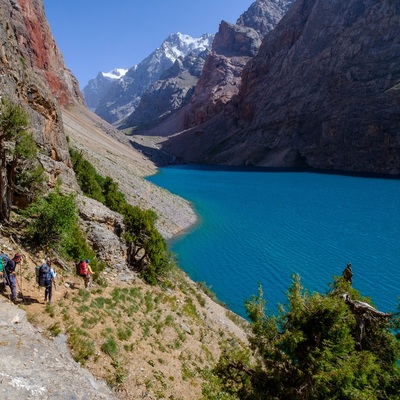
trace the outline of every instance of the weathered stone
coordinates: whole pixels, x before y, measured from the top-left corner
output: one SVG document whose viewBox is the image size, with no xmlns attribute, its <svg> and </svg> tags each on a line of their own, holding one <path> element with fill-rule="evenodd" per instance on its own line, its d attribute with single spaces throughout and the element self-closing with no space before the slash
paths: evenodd
<svg viewBox="0 0 400 400">
<path fill-rule="evenodd" d="M 83 103 L 78 87 L 78 83 L 71 73 L 65 67 L 62 56 L 55 43 L 46 20 L 42 0 L 25 0 L 17 2 L 11 2 L 7 0 L 0 0 L 0 76 L 1 96 L 7 96 L 12 101 L 22 105 L 26 110 L 29 116 L 31 130 L 41 152 L 41 161 L 50 177 L 50 184 L 58 178 L 67 178 L 68 173 L 69 163 L 68 146 L 64 132 L 59 104 Z M 46 169 L 46 165 L 52 161 L 65 164 L 54 169 Z"/>
<path fill-rule="evenodd" d="M 90 199 L 82 196 L 78 196 L 77 202 L 81 219 L 89 241 L 91 242 L 93 248 L 96 252 L 97 257 L 108 265 L 118 269 L 127 269 L 127 250 L 126 245 L 120 236 L 123 231 L 124 227 L 121 215 L 112 211 L 94 199 Z"/>
<path fill-rule="evenodd" d="M 57 400 L 86 399 L 110 400 L 116 398 L 105 383 L 96 379 L 71 358 L 65 342 L 66 338 L 61 336 L 55 340 L 51 340 L 44 337 L 31 325 L 27 321 L 25 312 L 0 297 L 0 309 L 1 321 L 0 325 L 1 339 L 0 344 L 1 352 L 0 375 L 0 397 L 4 400 L 49 399 Z"/>
</svg>

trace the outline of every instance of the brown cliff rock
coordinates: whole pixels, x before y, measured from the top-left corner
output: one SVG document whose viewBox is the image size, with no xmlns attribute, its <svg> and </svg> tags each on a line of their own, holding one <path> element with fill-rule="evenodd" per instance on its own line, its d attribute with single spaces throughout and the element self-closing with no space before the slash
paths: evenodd
<svg viewBox="0 0 400 400">
<path fill-rule="evenodd" d="M 213 42 L 212 51 L 205 63 L 202 74 L 197 84 L 184 118 L 184 125 L 185 129 L 201 124 L 211 119 L 223 109 L 225 105 L 238 93 L 241 82 L 242 70 L 248 61 L 257 54 L 261 41 L 265 34 L 274 28 L 292 3 L 292 0 L 256 0 L 238 20 L 235 25 L 222 21 Z"/>
<path fill-rule="evenodd" d="M 61 106 L 73 102 L 83 103 L 83 98 L 81 94 L 77 80 L 66 67 L 61 53 L 58 48 L 51 33 L 45 14 L 42 0 L 18 0 L 19 8 L 16 2 L 12 12 L 12 19 L 14 26 L 14 31 L 18 41 L 20 51 L 26 62 L 36 73 L 44 78 L 53 95 Z"/>
<path fill-rule="evenodd" d="M 238 93 L 241 80 L 241 75 L 243 68 L 248 61 L 256 54 L 261 43 L 258 33 L 251 28 L 241 27 L 222 21 L 219 30 L 214 39 L 212 51 L 206 60 L 202 74 L 195 88 L 195 90 L 190 102 L 189 109 L 185 116 L 184 125 L 186 128 L 203 123 L 222 110 L 224 105 L 230 101 L 232 97 Z"/>
<path fill-rule="evenodd" d="M 63 129 L 62 119 L 59 104 L 75 103 L 81 103 L 82 99 L 77 84 L 76 80 L 64 65 L 63 59 L 53 39 L 45 17 L 42 0 L 26 0 L 16 1 L 0 0 L 0 72 L 1 94 L 22 105 L 29 114 L 30 128 L 41 150 L 40 160 L 48 175 L 50 185 L 54 184 L 58 177 L 70 183 L 76 189 L 76 181 L 71 178 L 69 163 L 68 147 Z"/>
<path fill-rule="evenodd" d="M 400 97 L 399 93 L 400 77 L 398 69 L 400 58 L 400 37 L 397 32 L 400 21 L 400 6 L 392 1 L 362 0 L 351 0 L 345 3 L 338 0 L 327 2 L 319 0 L 298 0 L 274 30 L 267 35 L 257 56 L 248 63 L 243 73 L 241 90 L 238 96 L 218 118 L 218 124 L 213 121 L 186 133 L 181 139 L 187 143 L 201 132 L 201 143 L 196 148 L 196 141 L 192 140 L 193 146 L 179 154 L 187 159 L 210 163 L 270 166 L 309 166 L 317 168 L 396 174 L 400 173 L 400 140 L 399 133 Z M 169 146 L 172 150 L 177 143 L 170 140 Z"/>
</svg>

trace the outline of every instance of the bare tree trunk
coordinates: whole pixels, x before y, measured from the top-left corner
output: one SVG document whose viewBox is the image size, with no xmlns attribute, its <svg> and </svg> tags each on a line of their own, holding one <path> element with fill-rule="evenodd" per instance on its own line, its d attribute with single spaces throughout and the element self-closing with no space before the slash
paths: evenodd
<svg viewBox="0 0 400 400">
<path fill-rule="evenodd" d="M 382 319 L 386 319 L 392 316 L 392 314 L 382 312 L 376 309 L 367 303 L 351 299 L 349 293 L 345 293 L 341 295 L 341 296 L 349 307 L 351 311 L 355 317 L 357 325 L 357 328 L 355 336 L 357 346 L 361 351 L 362 347 L 362 341 L 365 334 L 365 330 L 366 322 L 371 322 L 375 320 Z"/>
<path fill-rule="evenodd" d="M 3 220 L 8 221 L 9 219 L 11 207 L 9 204 L 9 194 L 8 175 L 7 166 L 6 153 L 4 145 L 4 141 L 1 141 L 0 144 L 0 219 Z"/>
</svg>

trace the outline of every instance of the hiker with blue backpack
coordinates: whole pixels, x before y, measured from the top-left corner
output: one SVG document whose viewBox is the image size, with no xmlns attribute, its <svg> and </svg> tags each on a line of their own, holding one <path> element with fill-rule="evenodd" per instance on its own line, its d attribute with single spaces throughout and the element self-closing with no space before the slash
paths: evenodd
<svg viewBox="0 0 400 400">
<path fill-rule="evenodd" d="M 22 255 L 18 253 L 14 255 L 13 259 L 9 260 L 6 264 L 4 268 L 4 274 L 5 282 L 9 287 L 10 285 L 11 293 L 11 300 L 15 303 L 19 302 L 18 301 L 17 296 L 17 281 L 16 270 L 17 264 L 19 264 L 20 263 L 22 259 Z"/>
<path fill-rule="evenodd" d="M 47 261 L 40 266 L 38 276 L 38 283 L 40 287 L 45 287 L 45 302 L 47 301 L 52 302 L 52 295 L 53 281 L 56 277 L 56 275 L 55 268 L 54 270 L 51 266 L 51 260 L 47 258 Z"/>
</svg>

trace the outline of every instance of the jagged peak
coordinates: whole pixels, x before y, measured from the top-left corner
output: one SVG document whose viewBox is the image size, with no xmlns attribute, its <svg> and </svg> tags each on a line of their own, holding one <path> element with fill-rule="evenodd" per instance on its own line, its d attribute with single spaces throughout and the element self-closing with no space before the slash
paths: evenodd
<svg viewBox="0 0 400 400">
<path fill-rule="evenodd" d="M 170 35 L 165 39 L 161 45 L 156 51 L 166 52 L 165 53 L 168 57 L 174 60 L 174 61 L 180 57 L 184 57 L 193 51 L 197 52 L 201 52 L 211 47 L 212 42 L 214 35 L 207 34 L 207 33 L 197 38 L 194 38 L 189 35 L 177 32 Z"/>
<path fill-rule="evenodd" d="M 128 69 L 118 68 L 114 68 L 114 69 L 108 72 L 101 72 L 101 74 L 104 78 L 115 79 L 119 79 L 121 78 L 127 73 Z"/>
</svg>

